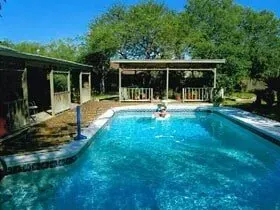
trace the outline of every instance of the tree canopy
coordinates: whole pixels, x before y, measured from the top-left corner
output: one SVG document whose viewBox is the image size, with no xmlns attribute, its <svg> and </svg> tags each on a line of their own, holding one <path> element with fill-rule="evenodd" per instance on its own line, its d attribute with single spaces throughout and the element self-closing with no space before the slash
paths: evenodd
<svg viewBox="0 0 280 210">
<path fill-rule="evenodd" d="M 169 57 L 174 54 L 172 51 L 173 38 L 172 30 L 177 21 L 176 14 L 168 9 L 164 4 L 155 3 L 154 1 L 145 1 L 144 3 L 140 3 L 127 8 L 122 5 L 117 5 L 113 6 L 103 15 L 95 20 L 91 25 L 89 35 L 87 38 L 88 44 L 93 51 L 111 51 L 113 55 L 119 58 L 126 58 L 141 59 L 139 58 L 151 59 Z"/>
<path fill-rule="evenodd" d="M 61 39 L 53 41 L 47 44 L 43 44 L 36 42 L 25 41 L 17 43 L 14 43 L 8 40 L 4 40 L 0 42 L 0 44 L 8 47 L 12 48 L 21 52 L 36 54 L 37 54 L 50 57 L 58 58 L 71 61 L 76 61 L 80 58 L 82 49 L 80 45 L 80 41 L 76 39 L 72 39 L 68 38 L 70 39 Z"/>
<path fill-rule="evenodd" d="M 279 30 L 280 25 L 279 20 L 273 13 L 266 11 L 256 11 L 241 6 L 237 4 L 232 0 L 189 0 L 186 5 L 184 10 L 180 12 L 173 11 L 163 4 L 152 0 L 146 0 L 132 6 L 118 5 L 114 5 L 106 12 L 91 23 L 86 41 L 86 45 L 89 53 L 98 52 L 109 52 L 110 57 L 118 58 L 133 59 L 188 58 L 225 58 L 228 62 L 221 67 L 219 73 L 220 79 L 219 84 L 230 89 L 236 88 L 244 79 L 252 78 L 267 81 L 268 78 L 275 77 L 279 77 L 279 39 L 280 35 Z"/>
<path fill-rule="evenodd" d="M 119 4 L 111 6 L 107 11 L 93 20 L 90 24 L 88 31 L 81 45 L 81 40 L 69 39 L 57 40 L 47 44 L 32 42 L 13 43 L 4 39 L 1 43 L 21 51 L 33 53 L 75 61 L 81 61 L 94 65 L 98 71 L 103 82 L 108 71 L 110 58 L 135 59 L 156 59 L 167 58 L 171 59 L 194 58 L 202 58 L 206 59 L 223 58 L 227 60 L 226 64 L 221 66 L 218 71 L 219 85 L 230 90 L 241 87 L 242 81 L 250 78 L 265 81 L 272 90 L 280 91 L 280 53 L 280 19 L 269 11 L 257 11 L 243 7 L 232 0 L 188 0 L 184 9 L 180 12 L 171 10 L 166 5 L 155 0 L 144 0 L 130 6 Z"/>
</svg>

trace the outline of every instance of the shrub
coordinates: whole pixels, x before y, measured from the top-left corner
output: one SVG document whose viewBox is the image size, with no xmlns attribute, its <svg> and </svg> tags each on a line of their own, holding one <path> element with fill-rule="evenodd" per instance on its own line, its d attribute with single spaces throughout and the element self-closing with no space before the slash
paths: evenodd
<svg viewBox="0 0 280 210">
<path fill-rule="evenodd" d="M 269 107 L 272 107 L 275 101 L 275 95 L 274 91 L 270 89 L 266 89 L 265 91 L 264 89 L 263 98 L 263 99 Z"/>
</svg>

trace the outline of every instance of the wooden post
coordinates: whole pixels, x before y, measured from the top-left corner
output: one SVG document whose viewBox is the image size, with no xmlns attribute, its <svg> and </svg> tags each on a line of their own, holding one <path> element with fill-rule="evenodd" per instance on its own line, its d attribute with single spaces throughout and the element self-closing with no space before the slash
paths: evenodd
<svg viewBox="0 0 280 210">
<path fill-rule="evenodd" d="M 28 94 L 28 81 L 27 68 L 25 68 L 22 74 L 22 85 L 23 95 L 23 99 L 25 103 L 25 109 L 27 110 L 24 110 L 27 115 L 26 116 L 28 117 L 27 122 L 24 123 L 28 123 L 28 119 L 30 119 L 29 107 Z"/>
<path fill-rule="evenodd" d="M 92 99 L 91 96 L 91 72 L 90 72 L 88 77 L 89 87 L 89 99 L 91 100 Z"/>
<path fill-rule="evenodd" d="M 70 71 L 68 71 L 67 76 L 67 86 L 68 96 L 69 108 L 71 108 L 71 82 Z"/>
<path fill-rule="evenodd" d="M 185 94 L 185 89 L 183 87 L 182 92 L 182 101 L 184 104 Z"/>
<path fill-rule="evenodd" d="M 216 82 L 217 78 L 216 67 L 213 71 L 214 75 L 214 88 L 216 88 Z"/>
<path fill-rule="evenodd" d="M 166 100 L 168 100 L 169 95 L 168 91 L 169 93 L 169 68 L 167 68 L 166 71 Z"/>
<path fill-rule="evenodd" d="M 79 84 L 80 98 L 80 104 L 82 104 L 83 103 L 82 98 L 82 72 L 80 72 L 79 77 Z"/>
<path fill-rule="evenodd" d="M 122 75 L 122 71 L 123 70 L 119 69 L 119 100 L 121 103 L 121 91 L 122 83 L 121 85 L 122 82 L 121 75 L 122 77 L 121 73 Z"/>
<path fill-rule="evenodd" d="M 52 116 L 55 116 L 55 109 L 54 94 L 54 74 L 53 70 L 51 70 L 49 78 L 50 80 L 50 90 L 51 104 L 52 112 Z"/>
</svg>

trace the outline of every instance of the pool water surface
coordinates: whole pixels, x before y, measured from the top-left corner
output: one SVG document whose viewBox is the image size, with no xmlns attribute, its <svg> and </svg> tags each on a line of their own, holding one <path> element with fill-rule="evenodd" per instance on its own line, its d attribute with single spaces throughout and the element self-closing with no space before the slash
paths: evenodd
<svg viewBox="0 0 280 210">
<path fill-rule="evenodd" d="M 5 177 L 0 186 L 0 209 L 121 209 L 189 209 L 193 208 L 250 209 L 274 209 L 280 208 L 280 148 L 257 135 L 214 113 L 202 112 L 191 112 L 173 113 L 169 119 L 160 121 L 151 118 L 152 114 L 148 112 L 126 112 L 116 114 L 108 124 L 93 137 L 93 142 L 90 146 L 74 164 L 64 167 L 34 172 L 23 173 Z"/>
</svg>

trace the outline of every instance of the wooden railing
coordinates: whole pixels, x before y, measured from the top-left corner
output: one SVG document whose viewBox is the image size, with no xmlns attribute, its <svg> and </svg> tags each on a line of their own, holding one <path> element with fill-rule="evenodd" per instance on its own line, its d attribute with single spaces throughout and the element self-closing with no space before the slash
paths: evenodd
<svg viewBox="0 0 280 210">
<path fill-rule="evenodd" d="M 55 114 L 62 112 L 71 108 L 71 93 L 68 91 L 64 91 L 66 92 L 60 92 L 54 93 L 54 105 L 53 109 Z"/>
<path fill-rule="evenodd" d="M 189 87 L 187 88 L 183 88 L 182 93 L 183 102 L 186 101 L 200 101 L 202 102 L 211 101 L 213 96 L 213 88 L 193 88 Z"/>
<path fill-rule="evenodd" d="M 6 120 L 8 131 L 9 132 L 15 131 L 20 129 L 24 127 L 29 124 L 29 117 L 28 104 L 27 100 L 23 99 L 19 99 L 17 100 L 5 102 L 3 103 L 4 107 L 4 113 L 6 117 Z"/>
<path fill-rule="evenodd" d="M 90 100 L 91 100 L 91 92 L 90 88 L 82 88 L 80 92 L 80 102 L 81 104 L 86 102 Z"/>
<path fill-rule="evenodd" d="M 153 89 L 151 88 L 121 88 L 120 91 L 120 101 L 152 101 L 153 97 Z"/>
</svg>

